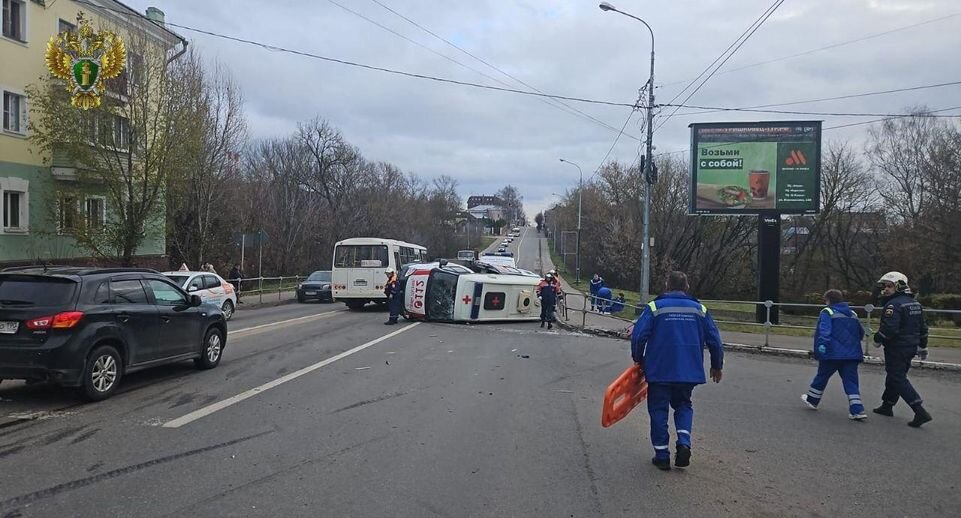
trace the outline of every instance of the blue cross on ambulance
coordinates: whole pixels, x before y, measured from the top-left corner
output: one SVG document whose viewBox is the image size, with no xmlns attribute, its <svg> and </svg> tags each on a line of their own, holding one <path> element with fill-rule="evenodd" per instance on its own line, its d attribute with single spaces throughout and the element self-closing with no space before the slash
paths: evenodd
<svg viewBox="0 0 961 518">
<path fill-rule="evenodd" d="M 535 292 L 539 276 L 510 267 L 474 262 L 472 272 L 463 267 L 455 268 L 450 265 L 427 264 L 423 265 L 411 265 L 405 273 L 404 292 L 404 315 L 406 319 L 445 322 L 522 321 L 540 321 L 540 307 Z"/>
</svg>

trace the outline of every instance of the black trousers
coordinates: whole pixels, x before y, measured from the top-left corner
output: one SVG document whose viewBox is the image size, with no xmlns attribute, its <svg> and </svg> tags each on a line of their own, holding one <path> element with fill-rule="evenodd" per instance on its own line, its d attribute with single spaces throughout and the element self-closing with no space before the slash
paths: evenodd
<svg viewBox="0 0 961 518">
<path fill-rule="evenodd" d="M 555 303 L 542 303 L 540 316 L 541 322 L 555 322 Z"/>
<path fill-rule="evenodd" d="M 912 406 L 922 403 L 921 397 L 907 378 L 907 374 L 911 366 L 911 361 L 917 352 L 917 348 L 898 347 L 884 347 L 884 353 L 886 377 L 885 382 L 885 389 L 882 395 L 882 401 L 887 404 L 893 406 L 901 399 Z"/>
</svg>

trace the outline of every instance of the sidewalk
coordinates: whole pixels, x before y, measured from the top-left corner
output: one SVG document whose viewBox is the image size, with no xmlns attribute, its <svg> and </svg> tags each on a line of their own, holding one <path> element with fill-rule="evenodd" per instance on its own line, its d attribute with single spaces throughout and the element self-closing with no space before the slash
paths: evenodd
<svg viewBox="0 0 961 518">
<path fill-rule="evenodd" d="M 560 325 L 597 334 L 627 338 L 628 330 L 635 320 L 632 307 L 626 307 L 621 316 L 603 315 L 590 311 L 589 299 L 585 305 L 586 296 L 561 278 L 562 287 L 567 297 L 568 319 L 566 323 L 559 315 Z M 741 345 L 757 348 L 765 347 L 804 352 L 811 350 L 813 340 L 808 337 L 790 336 L 771 334 L 766 345 L 764 333 L 753 333 L 733 332 L 721 330 L 722 341 L 727 345 Z M 930 347 L 928 361 L 961 364 L 961 348 Z M 546 240 L 540 238 L 540 256 L 541 272 L 547 271 L 554 268 Z M 871 355 L 881 357 L 881 349 L 871 352 Z M 586 306 L 587 312 L 582 312 Z"/>
</svg>

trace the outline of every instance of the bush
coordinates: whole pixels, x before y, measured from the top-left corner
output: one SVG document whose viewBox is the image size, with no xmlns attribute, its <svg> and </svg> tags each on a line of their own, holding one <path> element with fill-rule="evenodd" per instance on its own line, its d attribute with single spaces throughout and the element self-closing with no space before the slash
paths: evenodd
<svg viewBox="0 0 961 518">
<path fill-rule="evenodd" d="M 919 297 L 919 301 L 927 308 L 933 309 L 952 310 L 961 310 L 961 294 L 933 294 Z M 961 327 L 961 314 L 944 315 L 943 318 L 952 321 L 956 326 Z"/>
</svg>

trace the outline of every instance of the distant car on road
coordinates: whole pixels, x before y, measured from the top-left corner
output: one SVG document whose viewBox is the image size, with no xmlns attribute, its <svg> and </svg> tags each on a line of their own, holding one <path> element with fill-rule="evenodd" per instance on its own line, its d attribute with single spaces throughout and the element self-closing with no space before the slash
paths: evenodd
<svg viewBox="0 0 961 518">
<path fill-rule="evenodd" d="M 477 250 L 468 249 L 463 250 L 459 250 L 457 253 L 457 260 L 471 261 L 476 260 L 478 256 Z"/>
<path fill-rule="evenodd" d="M 331 288 L 331 271 L 315 271 L 309 275 L 305 281 L 297 286 L 296 292 L 298 302 L 303 303 L 309 300 L 314 300 L 332 302 L 334 301 Z"/>
<path fill-rule="evenodd" d="M 215 305 L 221 309 L 226 320 L 231 320 L 237 305 L 237 295 L 233 284 L 229 283 L 217 274 L 206 272 L 172 271 L 162 273 L 190 294 L 195 294 L 199 295 L 203 303 Z"/>
<path fill-rule="evenodd" d="M 153 270 L 124 268 L 100 269 L 69 267 L 31 267 L 6 269 L 0 272 L 0 379 L 21 379 L 29 381 L 47 381 L 66 387 L 79 387 L 82 395 L 91 400 L 103 400 L 114 394 L 123 377 L 135 371 L 173 362 L 192 360 L 199 369 L 213 369 L 221 360 L 227 337 L 226 319 L 219 308 L 203 304 L 200 296 L 187 293 L 167 277 Z"/>
</svg>

